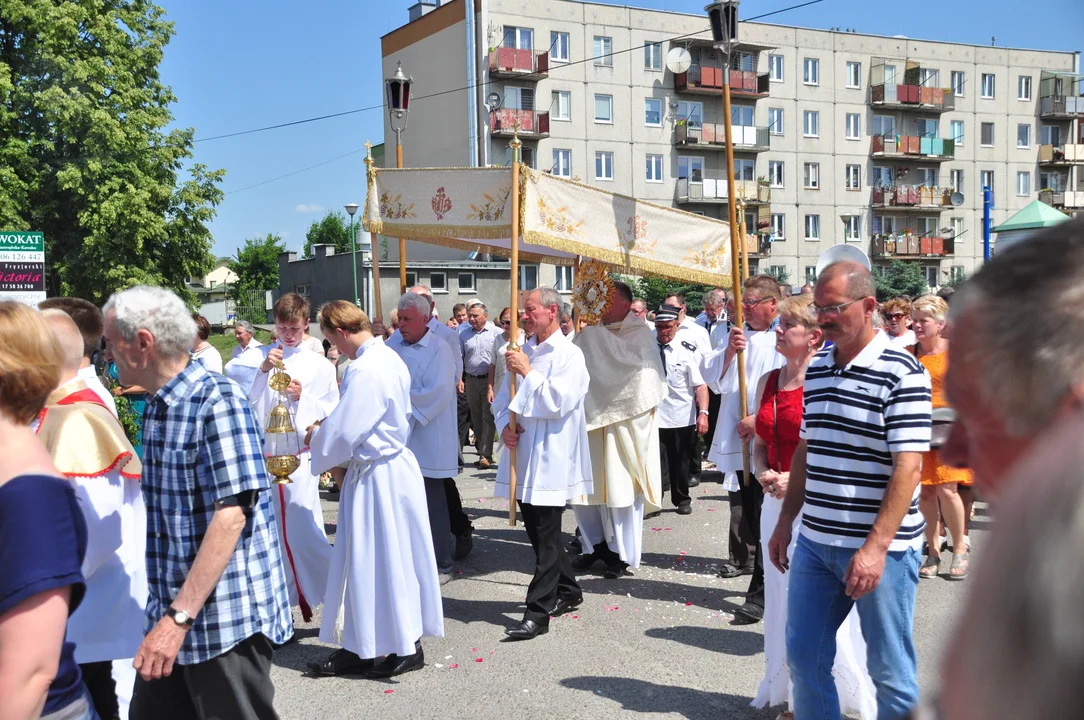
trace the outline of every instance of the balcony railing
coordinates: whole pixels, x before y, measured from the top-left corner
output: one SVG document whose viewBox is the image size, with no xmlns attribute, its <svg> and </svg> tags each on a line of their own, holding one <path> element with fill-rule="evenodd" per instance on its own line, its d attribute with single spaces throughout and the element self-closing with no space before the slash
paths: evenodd
<svg viewBox="0 0 1084 720">
<path fill-rule="evenodd" d="M 954 94 L 951 88 L 938 88 L 915 85 L 896 84 L 871 85 L 870 92 L 870 101 L 873 106 L 906 110 L 919 110 L 926 113 L 938 113 L 954 110 Z"/>
<path fill-rule="evenodd" d="M 500 47 L 491 51 L 489 55 L 489 71 L 492 78 L 522 77 L 526 75 L 535 75 L 539 79 L 548 77 L 549 52 L 536 52 L 530 49 L 520 49 Z"/>
<path fill-rule="evenodd" d="M 490 125 L 492 135 L 496 137 L 509 137 L 514 134 L 515 126 L 518 121 L 519 136 L 534 139 L 549 137 L 550 127 L 549 112 L 538 112 L 530 110 L 500 109 L 490 112 Z"/>
<path fill-rule="evenodd" d="M 915 185 L 911 186 L 899 185 L 900 186 L 873 187 L 871 194 L 871 207 L 884 209 L 913 210 L 942 210 L 951 206 L 952 189 L 947 187 L 923 186 Z"/>
<path fill-rule="evenodd" d="M 1084 144 L 1064 144 L 1060 145 L 1047 144 L 1039 146 L 1039 164 L 1051 166 L 1065 165 L 1084 164 Z"/>
<path fill-rule="evenodd" d="M 1084 191 L 1066 191 L 1058 190 L 1044 189 L 1039 191 L 1039 200 L 1055 208 L 1062 209 L 1084 209 Z"/>
<path fill-rule="evenodd" d="M 1070 119 L 1084 117 L 1084 96 L 1049 96 L 1040 98 L 1040 116 L 1049 119 Z"/>
<path fill-rule="evenodd" d="M 687 72 L 674 74 L 675 89 L 680 92 L 715 94 L 722 91 L 724 68 L 708 66 L 694 65 Z M 769 82 L 768 73 L 759 73 L 755 71 L 730 70 L 729 81 L 731 97 L 765 97 L 769 95 Z"/>
<path fill-rule="evenodd" d="M 922 236 L 911 234 L 879 234 L 873 236 L 871 240 L 871 256 L 877 258 L 905 258 L 909 257 L 918 258 L 934 258 L 955 255 L 955 237 L 940 237 Z"/>
<path fill-rule="evenodd" d="M 725 202 L 729 200 L 727 179 L 720 173 L 713 173 L 705 176 L 695 172 L 692 178 L 680 178 L 677 182 L 675 198 L 676 202 Z M 753 180 L 736 180 L 735 185 L 735 195 L 743 198 L 748 205 L 766 204 L 770 202 L 770 188 Z"/>
<path fill-rule="evenodd" d="M 701 124 L 680 124 L 675 129 L 675 144 L 683 146 L 695 145 L 700 146 L 716 146 L 720 149 L 725 149 L 725 124 L 703 123 Z M 757 152 L 768 150 L 770 145 L 770 136 L 768 127 L 738 126 L 731 125 L 731 130 L 734 149 Z"/>
<path fill-rule="evenodd" d="M 954 157 L 955 140 L 951 139 L 896 135 L 876 135 L 872 137 L 871 153 L 872 157 L 910 157 L 932 161 L 940 161 Z"/>
</svg>

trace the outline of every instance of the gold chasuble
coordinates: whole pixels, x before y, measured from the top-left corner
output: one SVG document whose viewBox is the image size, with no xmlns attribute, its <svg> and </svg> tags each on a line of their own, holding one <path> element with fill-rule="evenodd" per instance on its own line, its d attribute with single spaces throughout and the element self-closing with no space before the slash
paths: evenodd
<svg viewBox="0 0 1084 720">
<path fill-rule="evenodd" d="M 83 380 L 75 379 L 60 386 L 49 397 L 38 419 L 37 435 L 50 453 L 57 468 L 66 477 L 99 477 L 118 469 L 123 477 L 139 480 L 142 468 L 141 463 L 119 422 Z"/>
</svg>

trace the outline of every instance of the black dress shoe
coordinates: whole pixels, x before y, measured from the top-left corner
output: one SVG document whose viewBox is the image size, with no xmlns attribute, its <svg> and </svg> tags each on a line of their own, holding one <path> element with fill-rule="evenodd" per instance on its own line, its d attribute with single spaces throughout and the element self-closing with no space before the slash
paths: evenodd
<svg viewBox="0 0 1084 720">
<path fill-rule="evenodd" d="M 373 679 L 385 679 L 400 675 L 411 671 L 420 669 L 424 667 L 424 654 L 419 643 L 416 643 L 416 652 L 408 656 L 400 656 L 393 654 L 387 656 L 373 667 L 366 675 Z"/>
<path fill-rule="evenodd" d="M 763 619 L 764 610 L 762 606 L 747 602 L 735 611 L 735 615 L 750 623 L 756 623 Z"/>
<path fill-rule="evenodd" d="M 652 519 L 661 516 L 661 510 L 658 510 L 645 514 L 644 519 Z"/>
<path fill-rule="evenodd" d="M 548 623 L 541 624 L 533 620 L 525 619 L 515 627 L 506 629 L 506 635 L 513 640 L 529 640 L 548 632 Z"/>
<path fill-rule="evenodd" d="M 582 595 L 577 598 L 558 598 L 553 609 L 549 614 L 555 617 L 563 615 L 576 609 L 582 604 L 583 599 Z"/>
<path fill-rule="evenodd" d="M 618 561 L 608 564 L 604 572 L 604 579 L 617 579 L 625 575 L 629 574 L 628 569 L 629 565 L 623 561 L 619 560 Z"/>
<path fill-rule="evenodd" d="M 692 513 L 691 504 L 682 504 L 677 507 L 676 513 L 680 515 L 688 515 Z"/>
<path fill-rule="evenodd" d="M 587 554 L 582 554 L 571 560 L 572 567 L 577 570 L 585 570 L 590 568 L 599 558 L 593 553 L 585 553 Z"/>
<path fill-rule="evenodd" d="M 701 481 L 700 474 L 691 477 L 688 483 L 688 487 L 693 488 L 698 487 Z"/>
<path fill-rule="evenodd" d="M 466 557 L 473 549 L 473 541 L 472 536 L 473 528 L 470 528 L 455 536 L 455 547 L 453 557 L 456 560 L 460 560 Z"/>
<path fill-rule="evenodd" d="M 324 676 L 357 675 L 363 674 L 372 669 L 375 663 L 374 659 L 363 659 L 354 653 L 341 649 L 332 653 L 327 659 L 320 663 L 308 662 L 307 665 L 314 674 Z"/>
</svg>

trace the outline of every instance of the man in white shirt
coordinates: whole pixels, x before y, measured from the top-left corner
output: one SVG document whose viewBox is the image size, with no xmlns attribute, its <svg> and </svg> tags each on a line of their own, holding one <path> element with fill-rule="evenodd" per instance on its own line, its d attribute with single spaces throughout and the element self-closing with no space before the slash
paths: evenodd
<svg viewBox="0 0 1084 720">
<path fill-rule="evenodd" d="M 711 349 L 715 349 L 726 336 L 726 329 L 728 318 L 725 308 L 727 300 L 726 291 L 720 288 L 714 288 L 703 295 L 703 304 L 704 310 L 696 317 L 694 322 L 705 329 L 709 334 Z M 721 332 L 716 331 L 721 327 Z"/>
<path fill-rule="evenodd" d="M 708 428 L 708 392 L 700 373 L 701 352 L 695 344 L 688 339 L 680 338 L 680 307 L 664 303 L 656 313 L 656 338 L 667 385 L 667 392 L 659 408 L 659 428 L 661 451 L 661 463 L 664 491 L 668 485 L 672 502 L 681 516 L 691 514 L 691 497 L 689 493 L 690 459 L 695 453 L 697 437 L 706 433 Z"/>
<path fill-rule="evenodd" d="M 457 474 L 455 431 L 456 420 L 454 400 L 447 387 L 455 381 L 455 365 L 451 349 L 430 330 L 427 323 L 431 316 L 427 300 L 418 294 L 407 293 L 400 298 L 397 308 L 399 329 L 386 345 L 403 360 L 410 374 L 410 403 L 408 447 L 417 460 L 423 477 L 432 539 L 441 585 L 452 579 L 454 567 L 450 524 L 445 482 Z"/>
<path fill-rule="evenodd" d="M 680 309 L 678 332 L 681 340 L 695 345 L 701 359 L 713 349 L 709 333 L 704 327 L 687 316 L 685 296 L 681 294 L 675 294 L 667 297 L 663 303 Z M 705 445 L 704 436 L 698 435 L 694 438 L 694 450 L 688 455 L 689 469 L 689 488 L 699 486 L 702 467 L 702 461 L 709 447 Z M 710 415 L 710 391 L 709 393 L 709 417 Z"/>
<path fill-rule="evenodd" d="M 560 308 L 559 319 L 561 332 L 567 336 L 574 335 L 576 331 L 573 319 L 573 312 L 572 305 L 567 302 L 563 302 Z"/>
<path fill-rule="evenodd" d="M 104 319 L 101 310 L 91 302 L 83 299 L 70 297 L 48 298 L 37 305 L 39 310 L 58 309 L 66 313 L 73 321 L 78 328 L 83 340 L 83 353 L 78 376 L 100 399 L 116 418 L 118 414 L 113 396 L 99 379 L 96 369 L 92 363 L 95 353 L 100 350 L 104 329 Z"/>
<path fill-rule="evenodd" d="M 491 399 L 489 395 L 489 367 L 493 361 L 496 340 L 502 332 L 488 320 L 488 308 L 481 301 L 475 301 L 468 311 L 468 323 L 460 328 L 459 338 L 462 351 L 464 368 L 461 393 L 466 397 L 475 434 L 475 446 L 479 456 L 478 467 L 484 469 L 491 467 L 493 460 L 493 447 L 495 436 L 494 420 L 490 407 Z"/>
<path fill-rule="evenodd" d="M 258 348 L 263 344 L 254 338 L 254 326 L 248 320 L 240 319 L 235 322 L 235 337 L 237 344 L 232 351 L 232 359 L 238 358 L 242 353 L 251 348 Z"/>
<path fill-rule="evenodd" d="M 630 307 L 630 312 L 642 321 L 654 332 L 654 324 L 648 317 L 647 302 L 642 298 L 634 298 L 634 299 Z"/>
</svg>

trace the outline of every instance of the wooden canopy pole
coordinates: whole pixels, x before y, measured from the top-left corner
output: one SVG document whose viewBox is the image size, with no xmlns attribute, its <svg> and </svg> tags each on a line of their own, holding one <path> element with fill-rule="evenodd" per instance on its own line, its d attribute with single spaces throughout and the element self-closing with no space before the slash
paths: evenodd
<svg viewBox="0 0 1084 720">
<path fill-rule="evenodd" d="M 380 276 L 379 253 L 379 234 L 370 233 L 370 255 L 371 259 L 373 292 L 375 316 L 370 319 L 378 319 L 383 323 Z M 367 150 L 365 162 L 367 169 L 367 179 L 372 171 L 374 161 L 371 155 L 371 145 L 367 140 L 365 146 Z"/>
<path fill-rule="evenodd" d="M 742 192 L 738 203 L 739 231 L 742 251 L 741 255 L 742 259 L 742 278 L 743 282 L 748 279 L 750 272 L 748 257 L 748 248 L 747 231 L 745 219 L 745 215 L 746 203 L 744 197 L 744 192 Z"/>
<path fill-rule="evenodd" d="M 511 179 L 512 184 L 511 199 L 511 231 L 510 248 L 511 294 L 509 306 L 510 318 L 510 334 L 509 351 L 519 351 L 518 339 L 519 325 L 519 282 L 518 271 L 519 267 L 518 246 L 520 196 L 519 198 L 520 151 L 522 143 L 518 137 L 518 122 L 514 126 L 514 135 L 509 145 L 512 150 Z M 516 500 L 517 492 L 517 447 L 509 447 L 509 527 L 515 527 L 517 512 Z M 517 375 L 509 372 L 510 400 L 515 397 L 517 389 Z M 512 411 L 509 415 L 509 425 L 514 431 L 517 426 L 517 415 Z"/>
<path fill-rule="evenodd" d="M 405 294 L 407 289 L 406 261 L 405 257 L 406 253 L 405 238 L 399 237 L 399 266 L 400 288 L 400 295 Z M 396 161 L 398 170 L 403 168 L 403 153 L 401 141 L 401 131 L 396 130 Z"/>
</svg>

